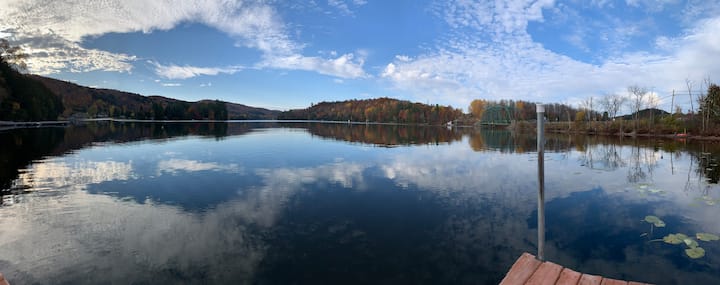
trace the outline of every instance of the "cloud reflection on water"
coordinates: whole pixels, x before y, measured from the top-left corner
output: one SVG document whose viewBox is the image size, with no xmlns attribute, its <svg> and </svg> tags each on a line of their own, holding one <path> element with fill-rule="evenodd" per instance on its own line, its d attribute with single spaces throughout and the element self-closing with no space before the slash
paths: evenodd
<svg viewBox="0 0 720 285">
<path fill-rule="evenodd" d="M 247 137 L 235 137 L 220 141 L 169 141 L 162 145 L 136 145 L 138 159 L 121 162 L 88 160 L 96 153 L 118 148 L 112 145 L 80 151 L 61 158 L 37 162 L 22 175 L 19 181 L 40 189 L 64 189 L 61 196 L 45 197 L 43 191 L 30 192 L 23 202 L 0 210 L 0 235 L 0 266 L 22 283 L 40 282 L 121 283 L 170 283 L 182 280 L 186 283 L 249 283 L 265 280 L 275 267 L 295 260 L 303 251 L 333 249 L 335 256 L 347 252 L 381 257 L 386 245 L 397 245 L 399 258 L 376 263 L 400 268 L 413 259 L 437 276 L 460 283 L 471 275 L 474 282 L 491 281 L 511 264 L 518 251 L 534 251 L 536 234 L 532 217 L 536 206 L 536 158 L 533 153 L 487 151 L 477 152 L 463 144 L 385 148 L 370 148 L 325 140 L 313 140 L 306 134 L 293 131 L 293 140 L 287 140 L 288 130 L 273 129 Z M 548 217 L 548 225 L 561 226 L 562 236 L 548 239 L 548 253 L 578 268 L 626 274 L 645 272 L 635 264 L 656 253 L 643 251 L 643 241 L 635 238 L 645 229 L 641 219 L 646 213 L 661 216 L 689 229 L 720 233 L 715 206 L 688 207 L 707 192 L 684 188 L 696 162 L 690 157 L 642 146 L 587 145 L 547 154 L 546 166 L 546 194 L 549 210 L 556 209 L 556 215 Z M 577 246 L 594 227 L 615 227 L 618 231 L 599 232 L 598 236 L 628 238 L 610 247 L 608 240 L 595 243 L 597 255 L 578 262 Z M 258 150 L 277 155 L 275 147 L 293 155 L 290 163 L 282 157 L 248 159 Z M 679 268 L 661 254 L 662 260 L 655 264 L 663 277 Z M 293 243 L 297 237 L 315 241 L 327 238 L 327 244 L 306 248 Z M 627 268 L 618 268 L 606 251 L 622 251 Z M 663 188 L 664 194 L 643 194 L 636 189 L 639 184 Z M 628 182 L 628 173 L 636 167 L 647 174 Z M 211 194 L 219 196 L 197 207 L 187 206 Z M 346 268 L 319 260 L 311 267 Z M 357 260 L 355 272 L 361 272 L 371 260 Z M 159 149 L 174 149 L 174 153 L 150 157 Z M 192 151 L 210 144 L 213 154 Z M 711 185 L 709 195 L 716 195 L 717 185 Z M 314 219 L 304 220 L 296 214 L 305 214 Z M 363 220 L 373 220 L 377 225 L 363 224 Z M 652 213 L 632 212 L 639 208 Z"/>
</svg>

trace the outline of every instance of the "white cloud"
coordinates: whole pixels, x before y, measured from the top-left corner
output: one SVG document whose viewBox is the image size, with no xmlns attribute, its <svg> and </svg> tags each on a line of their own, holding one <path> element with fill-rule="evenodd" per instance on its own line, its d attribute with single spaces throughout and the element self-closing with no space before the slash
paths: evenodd
<svg viewBox="0 0 720 285">
<path fill-rule="evenodd" d="M 239 66 L 217 67 L 199 67 L 184 65 L 186 66 L 170 65 L 164 65 L 151 61 L 150 63 L 155 66 L 155 73 L 160 76 L 169 79 L 185 79 L 203 75 L 216 75 L 222 73 L 229 74 L 233 74 L 244 69 L 243 67 Z"/>
<path fill-rule="evenodd" d="M 328 59 L 317 57 L 308 57 L 296 54 L 296 55 L 269 57 L 259 64 L 258 67 L 264 68 L 268 67 L 282 69 L 314 71 L 323 74 L 348 79 L 359 78 L 363 78 L 368 76 L 363 69 L 364 58 L 357 58 L 352 54 L 345 54 L 333 59 Z"/>
<path fill-rule="evenodd" d="M 80 4 L 66 1 L 38 1 L 28 0 L 3 4 L 0 13 L 0 31 L 11 36 L 12 42 L 33 49 L 28 63 L 30 72 L 46 74 L 68 69 L 79 72 L 96 70 L 115 71 L 131 71 L 133 61 L 138 60 L 134 56 L 89 49 L 81 47 L 84 39 L 109 33 L 150 32 L 157 30 L 169 30 L 181 23 L 200 23 L 218 29 L 237 40 L 237 45 L 260 50 L 263 56 L 262 61 L 271 63 L 278 60 L 277 64 L 262 64 L 270 68 L 311 70 L 324 74 L 343 77 L 354 77 L 363 66 L 354 64 L 338 66 L 336 60 L 302 56 L 303 45 L 292 40 L 282 20 L 274 8 L 264 1 L 232 1 L 216 0 L 194 1 L 171 0 L 167 1 L 116 0 L 84 2 Z M 237 71 L 236 67 L 218 69 L 210 68 L 206 69 L 183 66 L 171 66 L 161 70 L 176 79 L 187 78 L 201 74 L 231 73 Z M 40 48 L 37 43 L 50 43 L 52 47 Z M 356 1 L 351 4 L 358 7 L 364 1 Z"/>
<path fill-rule="evenodd" d="M 100 50 L 83 48 L 80 44 L 68 40 L 52 33 L 40 33 L 33 35 L 15 36 L 13 44 L 21 46 L 30 57 L 27 61 L 28 69 L 34 73 L 41 74 L 50 74 L 55 73 L 62 69 L 72 72 L 83 72 L 100 70 L 122 72 L 129 72 L 132 68 L 131 62 L 137 60 L 135 56 L 119 53 L 112 53 Z"/>
<path fill-rule="evenodd" d="M 634 83 L 654 88 L 662 96 L 674 89 L 682 90 L 685 78 L 720 77 L 720 37 L 713 36 L 720 28 L 720 18 L 714 18 L 699 22 L 681 37 L 658 40 L 669 51 L 659 54 L 649 52 L 621 53 L 615 56 L 602 59 L 596 64 L 582 62 L 546 49 L 529 35 L 526 30 L 529 21 L 543 21 L 542 10 L 552 2 L 534 1 L 509 1 L 497 5 L 467 1 L 458 1 L 449 3 L 441 14 L 450 25 L 458 29 L 450 40 L 436 45 L 434 49 L 409 60 L 399 55 L 393 62 L 388 63 L 380 74 L 397 89 L 411 93 L 419 99 L 440 97 L 462 107 L 475 98 L 497 99 L 510 98 L 544 102 L 575 102 L 590 96 L 596 96 L 611 92 L 625 93 L 625 88 Z"/>
<path fill-rule="evenodd" d="M 178 83 L 161 83 L 161 86 L 168 87 L 178 87 L 183 85 L 179 83 Z"/>
</svg>

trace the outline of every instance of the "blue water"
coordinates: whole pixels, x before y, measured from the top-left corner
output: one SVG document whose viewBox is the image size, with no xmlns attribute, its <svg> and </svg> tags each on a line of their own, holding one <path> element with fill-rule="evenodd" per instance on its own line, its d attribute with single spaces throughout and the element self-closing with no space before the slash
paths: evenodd
<svg viewBox="0 0 720 285">
<path fill-rule="evenodd" d="M 59 128 L 0 131 L 3 195 L 0 210 L 0 271 L 14 284 L 229 284 L 497 284 L 521 252 L 537 252 L 537 158 L 534 137 L 498 131 L 425 127 L 304 123 L 252 123 L 200 124 L 105 124 Z M 582 272 L 658 284 L 720 284 L 720 241 L 697 241 L 706 254 L 694 260 L 684 253 L 688 246 L 664 243 L 661 238 L 673 232 L 692 236 L 699 232 L 720 234 L 720 188 L 717 184 L 718 145 L 663 141 L 548 135 L 545 159 L 547 242 L 546 259 Z M 664 220 L 666 227 L 656 227 L 643 220 L 649 214 Z"/>
</svg>

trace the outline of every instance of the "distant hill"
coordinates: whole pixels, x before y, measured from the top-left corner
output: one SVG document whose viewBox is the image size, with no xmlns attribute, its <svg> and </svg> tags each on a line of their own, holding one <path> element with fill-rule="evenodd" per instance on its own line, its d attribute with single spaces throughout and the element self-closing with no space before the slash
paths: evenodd
<svg viewBox="0 0 720 285">
<path fill-rule="evenodd" d="M 206 100 L 195 102 L 190 102 L 159 96 L 149 96 L 109 89 L 99 89 L 82 86 L 69 82 L 36 75 L 28 75 L 26 76 L 40 82 L 61 99 L 64 107 L 61 117 L 68 118 L 75 116 L 102 117 L 118 117 L 140 119 L 214 119 L 220 120 L 231 119 L 274 119 L 281 112 L 267 109 L 220 101 Z"/>
<path fill-rule="evenodd" d="M 635 114 L 637 113 L 639 118 L 642 119 L 660 118 L 665 115 L 669 115 L 671 113 L 666 112 L 666 111 L 654 108 L 647 108 L 649 109 L 644 109 L 634 113 L 628 115 L 620 116 L 617 118 L 622 118 L 624 120 L 634 120 L 635 118 Z"/>
<path fill-rule="evenodd" d="M 396 123 L 442 124 L 455 120 L 463 115 L 462 110 L 453 108 L 451 106 L 429 105 L 388 98 L 377 98 L 375 99 L 353 100 L 330 102 L 322 102 L 305 109 L 297 109 L 283 112 L 278 115 L 278 119 L 299 120 L 313 120 L 371 122 Z"/>
</svg>

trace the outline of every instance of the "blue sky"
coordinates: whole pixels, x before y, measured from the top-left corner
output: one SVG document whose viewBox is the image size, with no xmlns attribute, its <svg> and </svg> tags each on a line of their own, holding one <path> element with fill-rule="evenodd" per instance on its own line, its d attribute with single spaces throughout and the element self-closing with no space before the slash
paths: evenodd
<svg viewBox="0 0 720 285">
<path fill-rule="evenodd" d="M 148 95 L 159 95 L 187 100 L 216 99 L 281 110 L 306 107 L 321 101 L 389 97 L 433 104 L 451 105 L 465 110 L 472 99 L 512 99 L 548 103 L 558 102 L 576 105 L 591 97 L 595 100 L 612 93 L 627 95 L 627 86 L 634 85 L 647 87 L 663 109 L 670 110 L 673 89 L 677 95 L 674 102 L 686 110 L 690 108 L 686 79 L 690 81 L 693 93 L 700 92 L 705 78 L 717 83 L 720 73 L 720 1 L 581 0 L 563 1 L 524 1 L 520 0 L 474 1 L 470 0 L 428 1 L 317 0 L 313 1 L 233 1 L 227 0 L 179 1 L 68 1 L 0 0 L 0 35 L 23 47 L 29 55 L 29 72 L 75 82 L 82 85 L 123 90 Z"/>
</svg>

